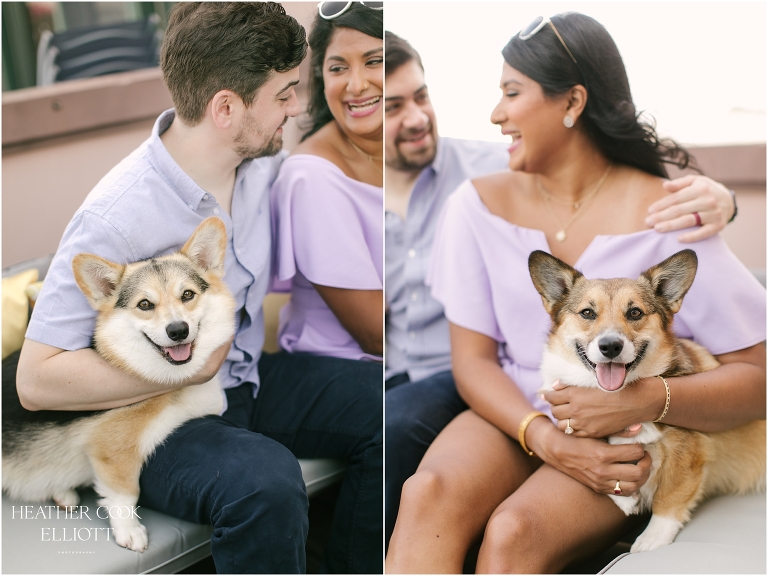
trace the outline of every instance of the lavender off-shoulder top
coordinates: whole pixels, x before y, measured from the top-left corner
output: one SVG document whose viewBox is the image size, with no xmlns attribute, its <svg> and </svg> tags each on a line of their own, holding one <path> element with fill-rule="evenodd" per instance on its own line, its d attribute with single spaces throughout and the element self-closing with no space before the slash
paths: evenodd
<svg viewBox="0 0 768 576">
<path fill-rule="evenodd" d="M 365 352 L 344 328 L 312 284 L 354 290 L 383 290 L 383 189 L 349 178 L 332 162 L 315 155 L 296 154 L 284 161 L 271 191 L 275 285 L 283 287 L 290 280 L 291 301 L 281 310 L 278 337 L 281 348 L 289 352 L 301 352 L 359 360 L 382 360 Z"/>
<path fill-rule="evenodd" d="M 535 409 L 551 415 L 549 404 L 539 398 L 537 392 L 542 386 L 539 367 L 550 321 L 530 278 L 527 263 L 529 254 L 536 249 L 551 252 L 543 231 L 521 227 L 492 214 L 483 203 L 471 181 L 465 181 L 446 202 L 435 239 L 427 282 L 432 288 L 432 294 L 445 308 L 447 318 L 454 324 L 486 335 L 499 342 L 499 358 L 503 369 L 525 394 Z M 766 291 L 755 278 L 733 254 L 719 235 L 694 244 L 680 244 L 676 238 L 679 232 L 662 234 L 649 230 L 623 235 L 597 235 L 574 266 L 588 278 L 638 277 L 640 273 L 682 249 L 693 248 L 699 259 L 697 275 L 674 321 L 674 331 L 680 337 L 690 338 L 717 354 L 740 350 L 764 341 L 766 336 Z"/>
</svg>

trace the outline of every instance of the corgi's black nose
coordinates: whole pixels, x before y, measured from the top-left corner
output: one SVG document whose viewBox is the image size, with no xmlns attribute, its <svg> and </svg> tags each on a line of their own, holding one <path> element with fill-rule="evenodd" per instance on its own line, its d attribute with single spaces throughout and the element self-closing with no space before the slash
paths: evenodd
<svg viewBox="0 0 768 576">
<path fill-rule="evenodd" d="M 180 341 L 185 339 L 189 334 L 189 327 L 187 323 L 182 321 L 177 322 L 170 323 L 166 328 L 166 332 L 169 337 L 174 341 Z"/>
<path fill-rule="evenodd" d="M 620 338 L 612 337 L 606 337 L 598 340 L 598 346 L 602 354 L 606 357 L 610 359 L 616 358 L 622 351 L 623 347 L 623 343 Z"/>
</svg>

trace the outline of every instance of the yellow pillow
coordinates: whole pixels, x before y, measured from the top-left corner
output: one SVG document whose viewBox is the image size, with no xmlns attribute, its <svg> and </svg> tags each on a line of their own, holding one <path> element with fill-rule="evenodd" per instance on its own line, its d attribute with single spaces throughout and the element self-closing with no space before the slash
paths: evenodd
<svg viewBox="0 0 768 576">
<path fill-rule="evenodd" d="M 38 270 L 32 269 L 2 280 L 2 358 L 4 359 L 14 352 L 20 349 L 23 343 L 28 321 L 29 301 L 25 291 L 26 287 L 37 280 L 39 275 Z"/>
<path fill-rule="evenodd" d="M 30 306 L 32 309 L 34 306 L 41 290 L 42 289 L 43 281 L 37 281 L 28 285 L 25 290 L 25 293 L 29 300 Z"/>
</svg>

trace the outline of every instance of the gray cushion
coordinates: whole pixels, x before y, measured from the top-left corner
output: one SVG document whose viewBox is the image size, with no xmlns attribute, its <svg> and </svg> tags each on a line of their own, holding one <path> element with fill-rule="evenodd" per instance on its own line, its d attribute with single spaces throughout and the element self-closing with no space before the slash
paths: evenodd
<svg viewBox="0 0 768 576">
<path fill-rule="evenodd" d="M 609 574 L 647 574 L 658 573 L 673 574 L 688 573 L 711 574 L 766 574 L 766 504 L 765 493 L 756 495 L 719 497 L 704 503 L 696 510 L 690 523 L 684 527 L 672 544 L 647 552 L 621 555 L 600 572 Z"/>
<path fill-rule="evenodd" d="M 144 508 L 139 508 L 138 513 L 147 528 L 150 542 L 147 550 L 142 553 L 127 550 L 106 539 L 107 530 L 81 530 L 85 528 L 109 528 L 108 520 L 96 518 L 97 505 L 95 493 L 90 490 L 81 492 L 81 506 L 87 506 L 90 518 L 68 519 L 63 514 L 56 520 L 56 508 L 52 506 L 53 518 L 21 519 L 21 505 L 32 505 L 32 515 L 38 511 L 40 504 L 14 502 L 2 495 L 2 573 L 174 573 L 210 555 L 210 537 L 214 528 L 184 521 Z M 299 460 L 309 496 L 339 480 L 344 473 L 344 463 L 333 460 Z M 85 537 L 90 535 L 90 541 L 71 541 L 76 528 Z M 57 539 L 64 537 L 70 541 L 51 541 Z M 43 541 L 43 528 L 45 532 L 47 541 Z M 44 508 L 47 517 L 52 515 Z M 95 533 L 99 541 L 93 540 Z"/>
</svg>

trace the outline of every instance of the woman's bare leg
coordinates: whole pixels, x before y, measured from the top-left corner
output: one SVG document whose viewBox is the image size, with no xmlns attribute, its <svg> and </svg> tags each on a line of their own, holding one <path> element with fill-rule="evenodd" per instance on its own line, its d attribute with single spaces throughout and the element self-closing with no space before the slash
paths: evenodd
<svg viewBox="0 0 768 576">
<path fill-rule="evenodd" d="M 399 511 L 386 560 L 386 573 L 461 573 L 465 557 L 470 546 L 481 534 L 491 514 L 540 464 L 540 460 L 527 456 L 516 442 L 469 409 L 457 417 L 438 436 L 425 455 L 415 475 L 406 481 L 403 489 Z"/>
<path fill-rule="evenodd" d="M 494 511 L 487 525 L 477 562 L 477 573 L 557 573 L 574 561 L 588 558 L 616 541 L 630 521 L 609 497 L 595 492 L 569 476 L 548 465 L 544 464 Z"/>
</svg>

